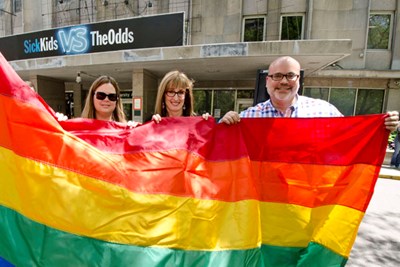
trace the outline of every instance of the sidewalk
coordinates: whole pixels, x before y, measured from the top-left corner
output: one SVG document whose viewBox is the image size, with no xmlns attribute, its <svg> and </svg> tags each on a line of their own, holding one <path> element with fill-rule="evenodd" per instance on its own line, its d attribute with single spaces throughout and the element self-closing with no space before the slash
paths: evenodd
<svg viewBox="0 0 400 267">
<path fill-rule="evenodd" d="M 379 178 L 384 178 L 391 179 L 400 180 L 400 168 L 391 168 L 390 165 L 384 165 L 386 164 L 382 165 L 379 176 Z"/>
<path fill-rule="evenodd" d="M 400 169 L 396 169 L 384 164 L 380 172 L 379 178 L 375 186 L 373 195 L 361 224 L 348 262 L 345 267 L 395 267 L 400 266 L 400 198 Z"/>
</svg>

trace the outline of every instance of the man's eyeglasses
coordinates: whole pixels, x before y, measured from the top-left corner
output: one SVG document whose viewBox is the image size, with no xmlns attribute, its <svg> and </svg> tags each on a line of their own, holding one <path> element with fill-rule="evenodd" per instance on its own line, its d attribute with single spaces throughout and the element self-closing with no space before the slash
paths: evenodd
<svg viewBox="0 0 400 267">
<path fill-rule="evenodd" d="M 100 100 L 104 100 L 107 96 L 109 100 L 113 102 L 117 101 L 118 97 L 117 94 L 113 93 L 109 94 L 107 94 L 103 92 L 97 92 L 95 93 L 96 99 Z"/>
<path fill-rule="evenodd" d="M 186 91 L 182 90 L 178 91 L 174 91 L 170 90 L 172 91 L 166 91 L 165 94 L 169 97 L 175 97 L 175 95 L 179 95 L 177 96 L 181 98 L 185 95 Z"/>
<path fill-rule="evenodd" d="M 267 76 L 271 78 L 273 79 L 271 80 L 277 81 L 281 81 L 285 76 L 288 81 L 296 81 L 300 75 L 290 72 L 286 74 L 278 73 L 277 73 L 270 75 Z"/>
</svg>

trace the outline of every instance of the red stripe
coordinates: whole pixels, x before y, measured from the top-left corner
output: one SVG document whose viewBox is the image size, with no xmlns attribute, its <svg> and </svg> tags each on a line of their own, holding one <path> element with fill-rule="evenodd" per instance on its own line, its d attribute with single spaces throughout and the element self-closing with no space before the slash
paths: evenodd
<svg viewBox="0 0 400 267">
<path fill-rule="evenodd" d="M 50 113 L 54 115 L 54 112 L 39 95 L 34 92 L 18 75 L 0 52 L 0 95 L 4 95 L 10 97 L 15 98 L 22 102 L 28 102 L 38 108 Z"/>
<path fill-rule="evenodd" d="M 215 125 L 213 121 L 205 121 L 201 118 L 164 118 L 160 124 L 149 123 L 130 130 L 116 123 L 88 120 L 72 120 L 63 122 L 62 126 L 90 144 L 105 152 L 119 154 L 169 150 L 174 149 L 186 150 L 199 155 L 210 161 L 218 161 L 233 160 L 245 157 L 258 161 L 280 162 L 329 165 L 348 165 L 360 163 L 365 164 L 380 165 L 383 159 L 387 142 L 388 131 L 383 128 L 384 115 L 367 115 L 351 117 L 323 119 L 243 119 L 238 125 L 228 126 L 220 124 Z M 28 110 L 16 110 L 13 114 L 13 119 L 22 122 L 26 121 L 26 114 L 39 125 L 40 111 L 31 106 Z M 46 122 L 41 125 L 48 131 L 50 120 L 52 125 L 51 129 L 58 128 L 58 123 L 53 121 L 48 113 Z M 46 136 L 40 134 L 35 138 L 56 142 L 60 141 L 58 136 L 51 136 L 51 132 Z M 20 135 L 23 140 L 27 133 L 26 129 L 21 129 Z M 22 152 L 27 147 L 22 142 L 18 142 L 21 146 Z M 30 136 L 30 140 L 35 142 L 34 136 Z M 315 125 L 326 125 L 319 128 Z M 87 130 L 80 129 L 87 126 Z M 2 121 L 4 126 L 7 121 Z"/>
<path fill-rule="evenodd" d="M 254 160 L 267 161 L 304 163 L 330 165 L 348 165 L 358 163 L 378 165 L 382 163 L 386 149 L 388 136 L 389 132 L 384 128 L 384 120 L 385 114 L 380 114 L 376 115 L 370 115 L 335 118 L 315 118 L 313 119 L 301 118 L 254 119 L 243 119 L 240 123 L 243 128 L 241 132 L 243 140 L 246 140 L 246 147 Z M 256 130 L 249 130 L 257 126 Z"/>
<path fill-rule="evenodd" d="M 242 119 L 239 124 L 231 126 L 220 124 L 215 126 L 213 121 L 205 121 L 201 118 L 164 118 L 160 124 L 156 125 L 152 122 L 134 129 L 128 133 L 120 130 L 111 130 L 109 124 L 95 123 L 88 124 L 81 121 L 66 121 L 61 125 L 67 130 L 71 131 L 84 140 L 104 151 L 121 154 L 142 151 L 153 151 L 175 149 L 189 150 L 211 161 L 233 160 L 249 155 L 252 160 L 276 162 L 287 162 L 313 164 L 349 165 L 359 163 L 378 165 L 382 162 L 384 154 L 377 151 L 385 151 L 388 133 L 384 128 L 384 114 L 340 118 L 288 119 Z M 79 128 L 88 126 L 92 128 L 88 131 Z M 100 140 L 96 131 L 102 135 Z M 149 138 L 149 136 L 157 136 L 157 138 Z"/>
</svg>

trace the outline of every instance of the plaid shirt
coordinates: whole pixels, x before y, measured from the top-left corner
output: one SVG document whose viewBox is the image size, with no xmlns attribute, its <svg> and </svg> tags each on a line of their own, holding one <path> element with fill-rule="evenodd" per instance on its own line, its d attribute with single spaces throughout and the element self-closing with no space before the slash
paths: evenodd
<svg viewBox="0 0 400 267">
<path fill-rule="evenodd" d="M 291 117 L 300 117 L 304 118 L 321 117 L 341 117 L 343 116 L 337 108 L 331 104 L 325 101 L 320 99 L 316 99 L 298 95 L 296 103 L 291 107 L 292 111 Z M 284 117 L 284 114 L 273 106 L 270 100 L 260 103 L 255 106 L 241 112 L 240 115 L 241 118 L 254 118 L 277 117 Z"/>
</svg>

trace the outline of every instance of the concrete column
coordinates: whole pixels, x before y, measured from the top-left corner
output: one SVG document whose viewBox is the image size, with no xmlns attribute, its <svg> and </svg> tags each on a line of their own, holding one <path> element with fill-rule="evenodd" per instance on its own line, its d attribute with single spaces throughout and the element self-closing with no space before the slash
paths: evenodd
<svg viewBox="0 0 400 267">
<path fill-rule="evenodd" d="M 281 11 L 281 0 L 269 0 L 267 4 L 267 17 L 266 30 L 267 32 L 266 41 L 279 40 L 280 19 Z"/>
<path fill-rule="evenodd" d="M 152 118 L 150 117 L 154 112 L 155 102 L 157 93 L 158 85 L 158 78 L 153 74 L 147 70 L 143 69 L 134 69 L 132 75 L 132 94 L 133 100 L 140 99 L 141 103 L 141 110 L 135 110 L 133 116 L 133 120 L 137 122 L 144 122 Z M 135 109 L 135 101 L 132 106 Z"/>
<path fill-rule="evenodd" d="M 36 79 L 37 85 L 36 90 L 38 93 L 52 109 L 56 112 L 60 112 L 65 113 L 66 108 L 65 99 L 65 88 L 64 81 L 48 77 L 41 76 L 37 76 Z"/>
<path fill-rule="evenodd" d="M 12 1 L 3 1 L 3 5 L 2 9 L 6 11 L 7 12 L 2 11 L 2 21 L 3 25 L 4 33 L 5 36 L 14 34 L 13 16 L 12 9 Z"/>
<path fill-rule="evenodd" d="M 389 111 L 395 110 L 400 111 L 400 100 L 399 102 L 400 96 L 400 79 L 391 79 L 386 83 L 388 88 L 387 97 L 387 101 L 386 110 Z"/>
<path fill-rule="evenodd" d="M 48 5 L 49 9 L 44 12 L 42 10 L 42 4 L 38 4 L 38 1 L 22 1 L 23 7 L 23 31 L 26 32 L 36 31 L 43 28 L 42 22 L 43 18 L 40 14 L 53 12 L 53 5 Z M 13 1 L 8 1 L 11 2 Z"/>
<path fill-rule="evenodd" d="M 396 19 L 393 20 L 394 23 L 393 28 L 393 37 L 392 50 L 393 48 L 392 55 L 392 62 L 391 69 L 394 70 L 400 70 L 400 17 L 399 19 L 400 13 L 400 0 L 396 0 L 396 8 L 394 16 Z"/>
<path fill-rule="evenodd" d="M 83 96 L 82 89 L 82 84 L 75 83 L 73 87 L 74 101 L 74 116 L 77 117 L 81 117 L 81 114 L 84 107 L 85 101 L 85 99 L 82 99 L 82 94 Z"/>
</svg>

